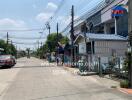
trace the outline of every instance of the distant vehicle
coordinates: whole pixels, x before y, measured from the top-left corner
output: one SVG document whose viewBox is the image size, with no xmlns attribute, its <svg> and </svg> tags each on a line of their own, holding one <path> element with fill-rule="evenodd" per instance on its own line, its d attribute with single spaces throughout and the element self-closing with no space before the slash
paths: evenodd
<svg viewBox="0 0 132 100">
<path fill-rule="evenodd" d="M 5 68 L 12 67 L 16 64 L 16 62 L 15 57 L 11 55 L 0 55 L 0 66 L 3 67 L 7 67 Z"/>
</svg>

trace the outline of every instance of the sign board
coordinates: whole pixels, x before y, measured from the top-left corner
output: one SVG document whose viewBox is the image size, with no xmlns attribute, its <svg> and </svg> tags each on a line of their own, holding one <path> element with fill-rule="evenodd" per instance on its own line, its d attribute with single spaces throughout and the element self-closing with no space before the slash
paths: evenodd
<svg viewBox="0 0 132 100">
<path fill-rule="evenodd" d="M 86 44 L 84 43 L 79 43 L 79 54 L 86 54 Z"/>
<path fill-rule="evenodd" d="M 126 10 L 125 8 L 124 8 L 120 5 L 113 7 L 112 12 L 112 17 L 118 17 L 123 16 Z"/>
</svg>

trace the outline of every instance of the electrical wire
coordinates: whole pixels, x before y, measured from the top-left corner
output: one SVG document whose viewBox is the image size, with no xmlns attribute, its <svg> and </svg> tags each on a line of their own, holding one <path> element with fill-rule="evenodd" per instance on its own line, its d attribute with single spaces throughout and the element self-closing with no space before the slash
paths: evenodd
<svg viewBox="0 0 132 100">
<path fill-rule="evenodd" d="M 40 39 L 45 39 L 45 37 L 40 37 L 42 38 L 38 37 L 31 37 L 33 38 L 25 37 L 14 37 L 11 36 L 8 38 L 13 39 L 23 39 L 27 40 L 25 39 L 29 40 Z"/>
<path fill-rule="evenodd" d="M 18 42 L 11 42 L 14 44 L 19 44 L 30 45 L 34 45 L 39 43 L 36 42 L 32 43 L 28 43 Z"/>
<path fill-rule="evenodd" d="M 74 20 L 74 24 L 78 22 L 84 18 L 84 16 L 88 15 L 88 13 L 92 13 L 90 12 L 96 8 L 94 7 L 93 9 L 85 13 L 85 14 Z M 67 27 L 63 29 L 61 33 L 63 33 L 70 28 L 71 22 L 66 26 Z M 98 5 L 100 6 L 100 4 L 104 3 L 102 2 L 101 1 Z M 82 19 L 82 17 L 83 17 L 83 18 Z"/>
<path fill-rule="evenodd" d="M 34 29 L 19 29 L 7 30 L 0 30 L 0 32 L 20 32 L 33 31 L 38 31 L 47 30 L 44 28 L 38 28 Z"/>
<path fill-rule="evenodd" d="M 60 10 L 61 8 L 64 4 L 65 0 L 62 0 L 57 9 L 52 16 L 51 16 L 47 22 L 51 22 L 53 19 L 57 14 Z"/>
<path fill-rule="evenodd" d="M 89 15 L 88 12 L 74 21 L 74 23 L 76 23 L 79 22 L 80 20 L 83 20 L 83 21 L 86 20 L 88 17 L 87 18 L 83 18 L 86 17 L 88 15 Z M 66 31 L 70 28 L 70 24 L 72 24 L 70 23 L 66 27 L 61 33 L 63 33 Z M 106 11 L 106 12 L 113 8 L 113 7 L 111 7 L 109 9 L 104 12 L 101 15 L 104 15 Z M 105 1 L 104 4 L 101 4 L 102 8 L 108 5 L 105 4 Z M 115 5 L 117 5 L 123 2 L 124 0 L 121 1 Z M 94 8 L 93 10 L 96 9 Z M 92 16 L 93 14 L 91 15 Z M 98 6 L 99 7 L 99 6 Z M 91 12 L 90 12 L 91 13 Z M 100 15 L 99 15 L 100 16 Z M 90 16 L 89 16 L 90 17 Z"/>
</svg>

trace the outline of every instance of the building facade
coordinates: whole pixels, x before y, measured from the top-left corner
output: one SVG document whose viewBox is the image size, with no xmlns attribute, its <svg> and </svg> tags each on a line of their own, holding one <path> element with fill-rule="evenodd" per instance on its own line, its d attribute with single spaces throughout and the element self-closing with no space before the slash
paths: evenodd
<svg viewBox="0 0 132 100">
<path fill-rule="evenodd" d="M 78 56 L 87 56 L 87 61 L 90 62 L 94 62 L 92 61 L 96 59 L 95 58 L 101 57 L 101 61 L 104 63 L 107 61 L 108 64 L 108 58 L 112 56 L 113 52 L 118 57 L 124 57 L 125 55 L 126 50 L 127 46 L 128 27 L 128 0 L 106 0 L 106 1 L 96 7 L 90 13 L 86 14 L 85 18 L 86 19 L 82 20 L 76 24 L 75 23 L 74 31 L 75 31 L 74 33 L 76 37 L 75 41 L 74 48 L 75 61 L 77 62 L 78 60 Z M 119 8 L 123 9 L 123 13 L 122 16 L 117 17 L 113 17 L 112 15 L 113 11 L 116 7 Z M 88 37 L 87 33 L 91 33 L 90 34 Z M 93 33 L 94 37 L 91 38 L 91 37 Z M 120 11 L 120 9 L 118 10 L 117 8 L 117 11 Z M 101 37 L 106 37 L 102 39 Z M 104 39 L 108 37 L 110 38 L 106 39 Z M 95 38 L 100 37 L 97 39 Z M 113 38 L 115 39 L 112 39 Z M 119 38 L 121 39 L 118 39 Z"/>
<path fill-rule="evenodd" d="M 83 32 L 98 33 L 111 34 L 115 34 L 120 35 L 126 37 L 128 36 L 128 0 L 106 0 L 106 2 L 104 2 L 104 6 L 102 8 L 102 4 L 100 5 L 99 5 L 97 9 L 101 8 L 101 10 L 95 10 L 93 14 L 90 15 L 92 16 L 88 16 L 88 18 L 77 25 L 75 27 L 75 34 L 78 34 Z M 122 6 L 120 7 L 125 8 L 125 10 L 123 14 L 123 16 L 118 17 L 116 20 L 116 25 L 115 22 L 115 18 L 112 17 L 112 11 L 114 7 L 116 7 L 117 6 Z M 115 29 L 116 27 L 117 32 L 116 34 Z"/>
</svg>

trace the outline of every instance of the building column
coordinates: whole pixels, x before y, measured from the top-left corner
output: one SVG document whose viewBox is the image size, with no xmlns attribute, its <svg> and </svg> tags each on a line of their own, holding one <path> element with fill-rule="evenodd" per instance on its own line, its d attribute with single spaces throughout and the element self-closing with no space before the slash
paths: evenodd
<svg viewBox="0 0 132 100">
<path fill-rule="evenodd" d="M 109 30 L 110 26 L 109 25 L 105 23 L 104 26 L 104 34 L 109 34 L 111 32 Z"/>
</svg>

